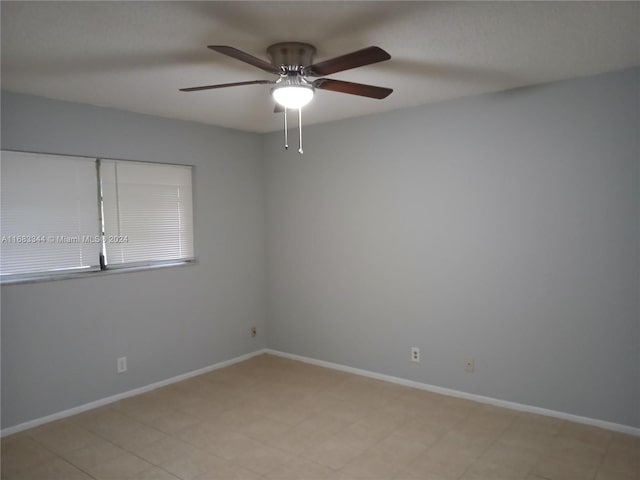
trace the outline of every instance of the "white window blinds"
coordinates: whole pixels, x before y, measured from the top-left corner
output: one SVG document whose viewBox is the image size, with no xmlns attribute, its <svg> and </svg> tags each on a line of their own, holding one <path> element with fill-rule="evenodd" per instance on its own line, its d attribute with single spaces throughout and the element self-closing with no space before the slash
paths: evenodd
<svg viewBox="0 0 640 480">
<path fill-rule="evenodd" d="M 154 264 L 194 259 L 193 233 L 192 190 L 192 169 L 188 166 L 109 160 L 100 160 L 100 173 L 102 191 L 106 265 L 110 267 Z"/>
<path fill-rule="evenodd" d="M 61 273 L 71 271 L 99 269 L 99 256 L 101 244 L 98 209 L 98 191 L 95 159 L 6 151 L 2 151 L 0 169 L 0 224 L 2 241 L 0 253 L 0 274 L 4 279 L 25 276 L 35 273 Z"/>
</svg>

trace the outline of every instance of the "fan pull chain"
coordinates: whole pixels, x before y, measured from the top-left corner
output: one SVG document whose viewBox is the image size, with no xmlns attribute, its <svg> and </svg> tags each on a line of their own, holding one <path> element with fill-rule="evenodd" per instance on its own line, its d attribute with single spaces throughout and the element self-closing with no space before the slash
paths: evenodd
<svg viewBox="0 0 640 480">
<path fill-rule="evenodd" d="M 302 141 L 302 125 L 301 108 L 299 108 L 298 111 L 298 119 L 299 139 L 299 147 L 298 151 L 301 156 L 303 154 Z"/>
<path fill-rule="evenodd" d="M 286 151 L 288 148 L 288 134 L 287 115 L 287 109 L 288 108 L 284 107 L 284 137 L 285 144 L 284 146 Z"/>
</svg>

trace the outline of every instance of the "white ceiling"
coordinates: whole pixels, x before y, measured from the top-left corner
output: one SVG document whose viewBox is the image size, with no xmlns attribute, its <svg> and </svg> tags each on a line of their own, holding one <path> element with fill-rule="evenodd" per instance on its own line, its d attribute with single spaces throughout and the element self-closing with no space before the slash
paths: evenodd
<svg viewBox="0 0 640 480">
<path fill-rule="evenodd" d="M 282 116 L 274 114 L 269 84 L 189 93 L 178 92 L 178 88 L 210 84 L 272 78 L 270 74 L 207 49 L 210 44 L 231 45 L 266 60 L 265 48 L 279 41 L 303 41 L 317 46 L 316 62 L 373 45 L 386 49 L 393 58 L 389 61 L 336 74 L 332 78 L 391 87 L 395 92 L 383 101 L 318 90 L 312 104 L 304 109 L 305 125 L 424 104 L 447 99 L 609 71 L 640 64 L 640 2 L 313 2 L 309 1 L 269 2 L 16 2 L 2 1 L 2 87 L 8 90 L 263 133 L 281 128 Z"/>
</svg>

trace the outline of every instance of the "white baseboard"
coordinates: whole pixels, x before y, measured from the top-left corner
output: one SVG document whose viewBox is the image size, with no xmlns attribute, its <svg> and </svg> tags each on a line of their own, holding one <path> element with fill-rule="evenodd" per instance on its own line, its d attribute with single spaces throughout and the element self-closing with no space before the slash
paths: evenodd
<svg viewBox="0 0 640 480">
<path fill-rule="evenodd" d="M 84 412 L 102 406 L 130 397 L 144 393 L 181 381 L 244 361 L 261 354 L 266 353 L 266 349 L 262 349 L 257 351 L 246 354 L 170 378 L 141 387 L 101 399 L 49 415 L 32 420 L 10 427 L 1 430 L 0 437 L 3 437 L 47 423 Z"/>
<path fill-rule="evenodd" d="M 418 389 L 470 400 L 514 410 L 538 414 L 589 425 L 640 437 L 640 428 L 605 421 L 508 401 L 493 398 L 440 387 L 397 377 L 378 373 L 312 358 L 271 349 L 263 349 L 246 354 L 199 369 L 128 391 L 32 420 L 0 430 L 0 438 L 9 435 L 57 420 L 74 415 L 127 398 L 154 390 L 158 388 L 178 382 L 244 361 L 259 355 L 266 353 L 323 367 L 341 371 Z"/>
<path fill-rule="evenodd" d="M 524 404 L 517 403 L 436 386 L 392 376 L 369 371 L 329 362 L 266 348 L 265 353 L 328 368 L 414 388 L 465 399 L 519 411 L 538 414 L 593 426 L 640 437 L 640 428 L 615 423 L 571 414 Z"/>
</svg>

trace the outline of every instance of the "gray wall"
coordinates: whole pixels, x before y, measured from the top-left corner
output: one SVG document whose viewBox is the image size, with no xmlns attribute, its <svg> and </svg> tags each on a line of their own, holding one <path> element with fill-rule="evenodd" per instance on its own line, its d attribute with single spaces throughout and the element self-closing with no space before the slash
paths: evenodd
<svg viewBox="0 0 640 480">
<path fill-rule="evenodd" d="M 471 98 L 305 128 L 305 155 L 283 151 L 280 132 L 264 138 L 267 184 L 268 344 L 271 348 L 449 388 L 633 426 L 640 427 L 639 196 L 639 69 Z M 409 363 L 410 346 L 421 347 L 422 363 Z M 475 357 L 476 371 L 470 375 L 463 370 L 464 357 Z"/>
<path fill-rule="evenodd" d="M 195 189 L 197 265 L 90 278 L 2 287 L 2 428 L 8 427 L 265 347 L 276 349 L 441 386 L 638 427 L 640 423 L 640 184 L 638 88 L 640 73 L 637 69 L 305 128 L 305 155 L 282 151 L 280 132 L 263 136 L 118 111 L 2 92 L 2 148 L 9 149 L 196 164 Z M 117 376 L 114 359 L 127 355 L 130 372 Z M 462 370 L 465 357 L 475 357 L 477 370 L 471 375 Z M 410 346 L 421 347 L 421 364 L 408 362 Z M 251 324 L 259 326 L 256 340 L 247 335 Z"/>
<path fill-rule="evenodd" d="M 191 164 L 195 165 L 194 191 L 197 265 L 73 280 L 6 286 L 2 288 L 2 424 L 4 428 L 229 359 L 264 347 L 265 277 L 262 145 L 259 136 L 197 124 L 2 92 L 2 148 L 20 150 Z M 128 373 L 116 375 L 116 358 L 120 356 L 128 356 Z M 254 340 L 250 337 L 250 326 L 257 325 L 259 334 Z"/>
</svg>

